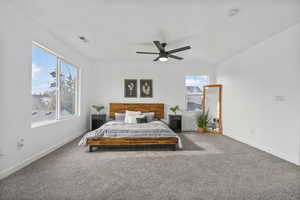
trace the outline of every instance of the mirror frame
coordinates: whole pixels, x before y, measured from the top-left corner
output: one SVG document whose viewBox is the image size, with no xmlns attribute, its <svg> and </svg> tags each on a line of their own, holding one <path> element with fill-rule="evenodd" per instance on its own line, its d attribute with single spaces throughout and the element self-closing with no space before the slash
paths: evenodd
<svg viewBox="0 0 300 200">
<path fill-rule="evenodd" d="M 206 132 L 210 133 L 221 134 L 223 133 L 222 118 L 222 91 L 223 85 L 221 84 L 211 84 L 209 85 L 204 85 L 203 87 L 203 91 L 202 108 L 203 112 L 205 112 L 205 108 L 206 94 L 206 89 L 211 88 L 218 88 L 218 97 L 219 107 L 217 111 L 218 112 L 219 124 L 219 130 L 211 131 L 213 130 L 206 130 Z"/>
</svg>

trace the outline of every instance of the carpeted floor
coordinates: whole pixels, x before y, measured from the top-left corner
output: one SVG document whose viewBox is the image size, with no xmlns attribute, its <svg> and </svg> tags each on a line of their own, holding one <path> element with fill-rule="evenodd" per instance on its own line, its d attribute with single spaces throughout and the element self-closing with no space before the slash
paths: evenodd
<svg viewBox="0 0 300 200">
<path fill-rule="evenodd" d="M 209 200 L 213 199 L 230 200 L 252 200 L 256 199 L 265 200 L 277 200 L 300 199 L 300 168 L 292 164 L 233 140 L 224 136 L 203 135 L 190 133 L 182 135 L 184 150 L 176 151 L 167 151 L 162 149 L 129 151 L 111 150 L 100 150 L 89 154 L 86 148 L 77 146 L 78 139 L 74 141 L 3 180 L 0 183 L 0 199 L 7 200 L 39 199 L 48 200 L 91 200 L 188 200 Z"/>
</svg>

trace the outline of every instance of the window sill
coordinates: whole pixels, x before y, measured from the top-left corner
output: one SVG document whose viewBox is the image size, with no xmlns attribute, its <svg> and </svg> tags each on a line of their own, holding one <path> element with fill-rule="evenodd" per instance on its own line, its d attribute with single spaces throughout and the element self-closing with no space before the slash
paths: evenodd
<svg viewBox="0 0 300 200">
<path fill-rule="evenodd" d="M 73 115 L 75 116 L 65 117 L 64 118 L 57 120 L 52 120 L 37 122 L 31 123 L 31 128 L 36 128 L 49 125 L 54 124 L 65 121 L 75 119 L 81 117 L 78 115 Z"/>
</svg>

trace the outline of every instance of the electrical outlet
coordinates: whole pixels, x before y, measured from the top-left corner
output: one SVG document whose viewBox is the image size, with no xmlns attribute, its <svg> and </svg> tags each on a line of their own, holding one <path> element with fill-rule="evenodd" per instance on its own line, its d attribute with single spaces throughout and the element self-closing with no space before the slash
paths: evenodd
<svg viewBox="0 0 300 200">
<path fill-rule="evenodd" d="M 23 148 L 24 146 L 24 139 L 20 139 L 17 143 L 17 149 L 19 150 Z"/>
</svg>

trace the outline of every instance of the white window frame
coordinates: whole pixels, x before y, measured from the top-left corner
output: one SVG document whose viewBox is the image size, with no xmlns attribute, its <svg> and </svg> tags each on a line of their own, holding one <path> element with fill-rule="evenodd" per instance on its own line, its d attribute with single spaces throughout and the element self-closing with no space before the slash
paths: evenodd
<svg viewBox="0 0 300 200">
<path fill-rule="evenodd" d="M 32 46 L 34 46 L 40 48 L 50 54 L 56 57 L 57 64 L 56 65 L 56 94 L 56 118 L 53 120 L 47 120 L 36 122 L 31 122 L 31 126 L 32 128 L 39 127 L 44 125 L 56 123 L 61 121 L 68 120 L 76 118 L 80 116 L 80 76 L 81 72 L 80 68 L 70 62 L 62 56 L 58 54 L 41 44 L 35 41 L 32 41 Z M 66 116 L 62 117 L 60 111 L 61 106 L 60 87 L 60 82 L 61 62 L 63 61 L 67 64 L 71 65 L 71 66 L 76 68 L 76 72 L 75 91 L 75 114 L 73 115 Z M 32 85 L 31 88 L 32 90 Z"/>
<path fill-rule="evenodd" d="M 195 110 L 188 110 L 188 98 L 186 97 L 191 96 L 199 96 L 200 94 L 200 100 L 202 101 L 203 95 L 203 91 L 199 93 L 194 93 L 188 94 L 186 90 L 186 86 L 187 87 L 185 84 L 185 111 L 188 112 L 198 112 Z M 207 76 L 208 78 L 208 85 L 210 80 L 209 78 L 209 75 L 193 75 L 196 76 Z M 185 82 L 186 84 L 186 76 L 189 75 L 191 74 L 186 74 L 185 77 L 184 82 L 185 80 L 184 84 Z M 202 107 L 200 107 L 200 112 L 202 109 Z M 203 103 L 201 102 L 200 102 L 201 105 Z"/>
</svg>

